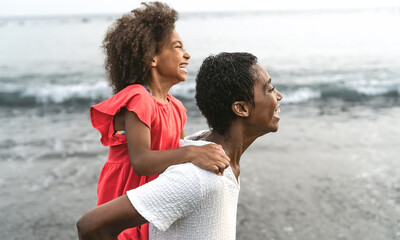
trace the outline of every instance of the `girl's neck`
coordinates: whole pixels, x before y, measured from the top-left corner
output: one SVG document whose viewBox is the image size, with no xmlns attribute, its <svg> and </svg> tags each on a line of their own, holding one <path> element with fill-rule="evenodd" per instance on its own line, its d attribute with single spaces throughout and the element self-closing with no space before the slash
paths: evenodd
<svg viewBox="0 0 400 240">
<path fill-rule="evenodd" d="M 169 84 L 166 84 L 161 81 L 157 81 L 151 80 L 144 84 L 147 87 L 154 98 L 161 103 L 168 103 L 169 100 L 168 100 L 167 96 L 170 89 L 173 85 Z"/>
</svg>

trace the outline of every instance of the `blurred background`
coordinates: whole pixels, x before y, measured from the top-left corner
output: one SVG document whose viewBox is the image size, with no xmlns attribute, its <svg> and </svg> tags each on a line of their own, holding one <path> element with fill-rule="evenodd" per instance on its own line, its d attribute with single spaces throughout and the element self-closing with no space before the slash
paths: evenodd
<svg viewBox="0 0 400 240">
<path fill-rule="evenodd" d="M 171 93 L 183 102 L 188 111 L 187 135 L 208 127 L 194 103 L 194 79 L 202 60 L 209 55 L 225 51 L 244 51 L 253 53 L 270 73 L 274 86 L 282 93 L 280 130 L 257 140 L 243 157 L 241 173 L 241 191 L 239 201 L 237 239 L 375 239 L 400 239 L 400 31 L 400 2 L 387 0 L 321 2 L 312 0 L 298 1 L 191 1 L 175 0 L 166 2 L 180 13 L 176 28 L 191 56 L 187 81 L 172 88 Z M 75 221 L 85 212 L 95 206 L 97 177 L 107 156 L 107 149 L 99 143 L 99 134 L 90 126 L 89 107 L 111 96 L 103 65 L 104 57 L 101 46 L 106 31 L 115 19 L 140 5 L 140 1 L 34 1 L 18 0 L 2 4 L 0 11 L 0 187 L 0 239 L 76 239 Z"/>
</svg>

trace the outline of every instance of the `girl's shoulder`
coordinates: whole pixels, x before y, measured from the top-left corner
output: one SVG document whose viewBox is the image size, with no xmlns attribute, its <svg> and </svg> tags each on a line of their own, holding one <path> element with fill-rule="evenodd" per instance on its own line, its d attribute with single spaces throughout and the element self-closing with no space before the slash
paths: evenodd
<svg viewBox="0 0 400 240">
<path fill-rule="evenodd" d="M 181 101 L 176 98 L 170 94 L 168 95 L 168 99 L 169 99 L 171 104 L 176 108 L 180 109 L 182 111 L 186 112 L 186 109 Z"/>
<path fill-rule="evenodd" d="M 126 87 L 114 95 L 112 98 L 121 98 L 132 97 L 138 95 L 142 95 L 142 97 L 152 98 L 148 91 L 143 85 L 137 84 L 133 84 Z"/>
<path fill-rule="evenodd" d="M 102 112 L 113 115 L 119 111 L 121 107 L 129 107 L 130 105 L 141 104 L 145 104 L 147 108 L 149 106 L 147 105 L 152 103 L 152 101 L 149 101 L 152 97 L 145 88 L 141 85 L 137 84 L 132 85 L 128 86 L 117 93 L 111 97 L 91 107 L 91 109 L 95 109 Z"/>
</svg>

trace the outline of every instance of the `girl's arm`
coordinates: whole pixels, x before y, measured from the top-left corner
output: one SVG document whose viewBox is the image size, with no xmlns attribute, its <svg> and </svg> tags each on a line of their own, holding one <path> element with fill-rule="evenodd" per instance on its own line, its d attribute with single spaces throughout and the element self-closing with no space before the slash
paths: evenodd
<svg viewBox="0 0 400 240">
<path fill-rule="evenodd" d="M 140 121 L 136 114 L 128 110 L 125 114 L 125 128 L 127 140 L 130 161 L 135 173 L 139 175 L 152 175 L 161 173 L 169 167 L 169 166 L 186 162 L 191 162 L 200 167 L 218 174 L 222 174 L 229 165 L 230 158 L 222 151 L 222 146 L 217 144 L 210 144 L 202 146 L 186 146 L 172 150 L 156 151 L 150 150 L 151 143 L 150 130 L 142 121 Z M 182 132 L 180 137 L 184 136 L 184 132 Z"/>
<path fill-rule="evenodd" d="M 181 133 L 180 139 L 184 139 L 185 137 L 185 133 L 183 129 Z"/>
</svg>

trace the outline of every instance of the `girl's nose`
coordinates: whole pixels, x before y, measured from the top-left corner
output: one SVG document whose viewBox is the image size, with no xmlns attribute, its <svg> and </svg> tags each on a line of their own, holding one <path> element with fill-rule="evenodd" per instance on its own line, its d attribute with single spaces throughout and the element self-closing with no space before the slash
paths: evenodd
<svg viewBox="0 0 400 240">
<path fill-rule="evenodd" d="M 190 59 L 191 56 L 190 55 L 185 49 L 184 52 L 185 50 L 184 55 L 184 56 L 186 59 Z"/>
</svg>

